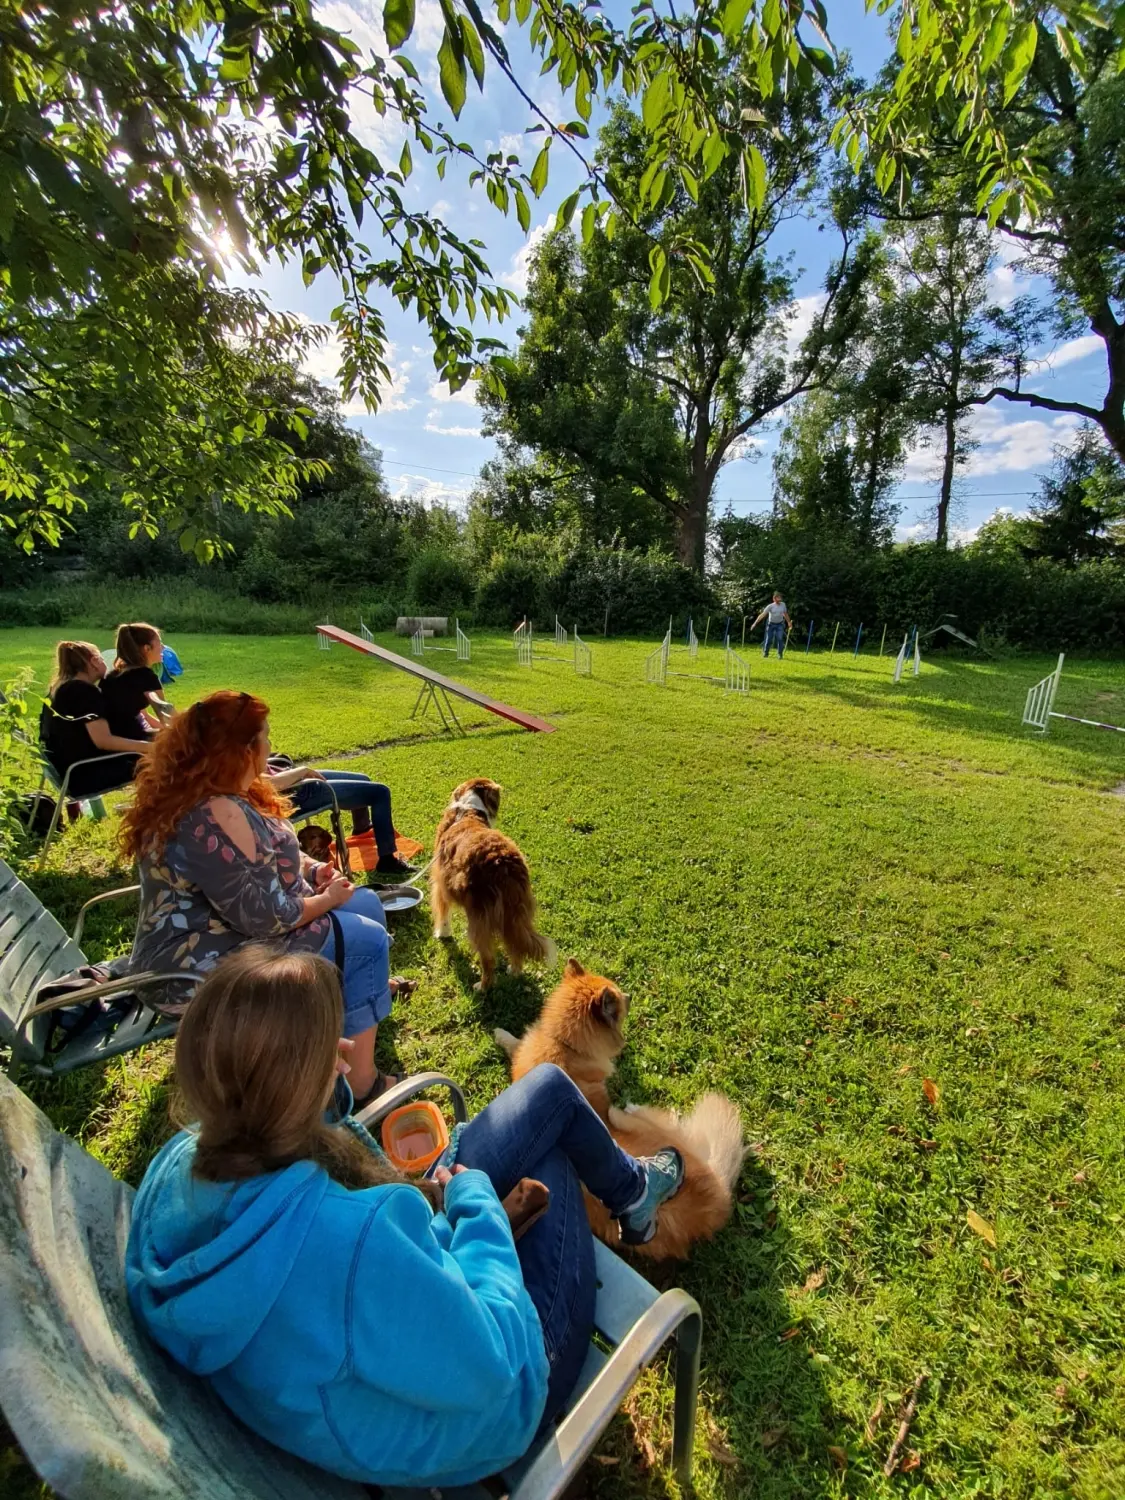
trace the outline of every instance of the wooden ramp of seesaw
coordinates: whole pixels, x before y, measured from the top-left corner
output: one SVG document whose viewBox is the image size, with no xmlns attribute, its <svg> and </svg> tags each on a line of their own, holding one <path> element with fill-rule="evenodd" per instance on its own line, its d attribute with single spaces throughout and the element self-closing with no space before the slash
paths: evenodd
<svg viewBox="0 0 1125 1500">
<path fill-rule="evenodd" d="M 486 696 L 463 684 L 342 629 L 329 625 L 319 625 L 316 632 L 346 646 L 378 659 L 419 679 L 441 687 L 446 691 L 530 731 L 548 733 L 555 732 L 555 726 L 544 720 Z"/>
</svg>

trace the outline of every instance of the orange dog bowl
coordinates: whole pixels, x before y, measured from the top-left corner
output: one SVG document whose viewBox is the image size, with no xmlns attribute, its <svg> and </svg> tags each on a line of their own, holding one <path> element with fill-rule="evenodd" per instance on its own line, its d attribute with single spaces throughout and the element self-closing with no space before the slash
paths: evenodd
<svg viewBox="0 0 1125 1500">
<path fill-rule="evenodd" d="M 449 1133 L 445 1120 L 437 1106 L 428 1099 L 409 1103 L 393 1111 L 382 1123 L 381 1134 L 383 1148 L 391 1162 L 398 1170 L 411 1173 L 422 1173 L 435 1162 L 449 1144 Z"/>
</svg>

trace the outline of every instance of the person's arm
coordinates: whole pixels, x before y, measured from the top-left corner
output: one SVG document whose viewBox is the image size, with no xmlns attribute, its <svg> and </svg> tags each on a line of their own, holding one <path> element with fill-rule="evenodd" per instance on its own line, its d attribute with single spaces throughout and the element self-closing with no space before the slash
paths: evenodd
<svg viewBox="0 0 1125 1500">
<path fill-rule="evenodd" d="M 484 1412 L 510 1395 L 523 1371 L 545 1361 L 540 1325 L 528 1298 L 507 1217 L 488 1178 L 479 1171 L 459 1172 L 445 1187 L 445 1212 L 435 1216 L 418 1190 L 403 1186 L 378 1190 L 384 1200 L 358 1252 L 353 1284 L 364 1291 L 354 1297 L 352 1337 L 357 1375 L 410 1405 L 451 1416 Z M 442 1379 L 434 1381 L 435 1358 L 440 1359 Z"/>
<path fill-rule="evenodd" d="M 767 612 L 764 608 L 750 625 L 752 631 L 763 618 L 764 618 Z"/>
<path fill-rule="evenodd" d="M 793 622 L 787 610 L 784 613 L 784 618 L 788 629 L 792 629 Z"/>
<path fill-rule="evenodd" d="M 241 807 L 231 798 L 217 797 L 207 805 L 212 819 L 225 838 L 217 839 L 201 809 L 190 819 L 181 843 L 187 874 L 227 926 L 251 939 L 271 938 L 305 925 L 347 900 L 355 887 L 345 880 L 332 881 L 318 896 L 302 896 L 286 891 L 280 878 L 273 848 L 258 842 L 253 829 Z"/>
<path fill-rule="evenodd" d="M 274 773 L 266 773 L 266 777 L 278 792 L 284 792 L 306 780 L 313 779 L 321 780 L 325 779 L 319 771 L 309 766 L 300 766 Z"/>
<path fill-rule="evenodd" d="M 107 720 L 100 718 L 85 723 L 89 737 L 96 748 L 104 753 L 125 752 L 147 755 L 151 749 L 151 742 L 125 738 L 112 733 Z"/>
</svg>

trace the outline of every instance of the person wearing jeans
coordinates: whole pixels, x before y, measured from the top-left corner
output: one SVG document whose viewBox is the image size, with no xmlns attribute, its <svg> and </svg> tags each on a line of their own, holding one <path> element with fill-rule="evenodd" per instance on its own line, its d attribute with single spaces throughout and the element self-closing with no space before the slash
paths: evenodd
<svg viewBox="0 0 1125 1500">
<path fill-rule="evenodd" d="M 654 1233 L 661 1206 L 681 1185 L 684 1161 L 672 1147 L 640 1160 L 623 1153 L 570 1078 L 549 1064 L 526 1074 L 454 1135 L 449 1157 L 428 1179 L 406 1180 L 358 1125 L 347 1128 L 329 1106 L 350 1105 L 348 1049 L 339 1045 L 343 1008 L 336 970 L 320 956 L 258 947 L 237 951 L 205 979 L 185 1013 L 176 1041 L 175 1072 L 190 1128 L 171 1139 L 150 1164 L 135 1200 L 124 1269 L 129 1302 L 139 1325 L 181 1365 L 207 1380 L 221 1400 L 261 1437 L 330 1472 L 368 1485 L 453 1488 L 496 1474 L 520 1458 L 570 1397 L 589 1347 L 595 1300 L 593 1241 L 579 1186 L 584 1181 L 618 1218 L 625 1241 L 642 1243 Z M 539 1216 L 520 1214 L 518 1185 L 539 1192 Z"/>
<path fill-rule="evenodd" d="M 785 643 L 787 632 L 792 626 L 792 622 L 781 594 L 775 590 L 770 603 L 766 605 L 753 622 L 751 629 L 755 628 L 760 621 L 766 619 L 766 629 L 763 647 L 763 658 L 768 658 L 771 646 L 776 645 L 778 660 L 783 658 Z"/>
<path fill-rule="evenodd" d="M 397 857 L 390 788 L 360 773 L 300 766 L 271 775 L 277 790 L 286 792 L 301 816 L 315 815 L 333 808 L 333 793 L 339 807 L 352 813 L 353 836 L 360 836 L 373 831 L 378 858 L 374 872 L 401 878 L 413 873 L 414 868 Z"/>
<path fill-rule="evenodd" d="M 554 1064 L 541 1064 L 510 1086 L 464 1127 L 456 1148 L 457 1168 L 483 1171 L 501 1200 L 526 1176 L 544 1184 L 551 1194 L 546 1214 L 517 1241 L 516 1249 L 526 1288 L 539 1315 L 550 1371 L 542 1425 L 546 1426 L 561 1412 L 578 1378 L 593 1335 L 596 1282 L 593 1242 L 582 1194 L 583 1184 L 620 1220 L 624 1243 L 642 1243 L 655 1232 L 655 1214 L 646 1199 L 652 1167 L 622 1151 L 572 1079 Z M 671 1146 L 654 1158 L 664 1198 L 678 1188 L 683 1168 L 677 1152 Z"/>
</svg>

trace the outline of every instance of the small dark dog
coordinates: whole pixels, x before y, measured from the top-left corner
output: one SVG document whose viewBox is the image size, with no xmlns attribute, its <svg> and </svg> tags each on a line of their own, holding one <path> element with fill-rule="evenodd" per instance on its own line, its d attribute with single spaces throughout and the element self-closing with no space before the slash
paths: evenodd
<svg viewBox="0 0 1125 1500">
<path fill-rule="evenodd" d="M 328 831 L 314 824 L 302 826 L 297 835 L 298 843 L 303 852 L 312 859 L 323 862 L 333 862 L 333 839 Z"/>
</svg>

